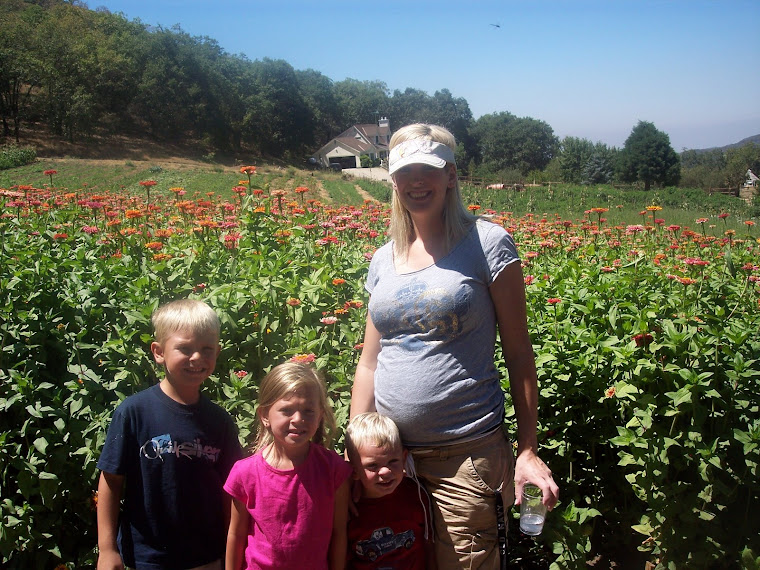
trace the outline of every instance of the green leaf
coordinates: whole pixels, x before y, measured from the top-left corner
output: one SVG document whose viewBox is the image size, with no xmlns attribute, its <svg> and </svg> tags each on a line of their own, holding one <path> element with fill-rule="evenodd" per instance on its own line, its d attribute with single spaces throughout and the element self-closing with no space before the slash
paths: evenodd
<svg viewBox="0 0 760 570">
<path fill-rule="evenodd" d="M 40 453 L 45 454 L 46 450 L 48 446 L 48 442 L 44 437 L 40 437 L 36 439 L 35 439 L 33 443 L 33 445 Z"/>
</svg>

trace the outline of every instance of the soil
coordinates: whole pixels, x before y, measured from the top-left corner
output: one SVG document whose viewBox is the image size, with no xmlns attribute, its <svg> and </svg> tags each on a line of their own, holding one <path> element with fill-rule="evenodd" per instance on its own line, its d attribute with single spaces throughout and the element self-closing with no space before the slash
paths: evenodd
<svg viewBox="0 0 760 570">
<path fill-rule="evenodd" d="M 32 146 L 37 152 L 37 157 L 41 159 L 51 158 L 62 159 L 85 159 L 101 161 L 104 165 L 122 163 L 126 160 L 137 162 L 148 162 L 177 169 L 192 168 L 209 165 L 208 152 L 198 141 L 187 140 L 181 143 L 160 141 L 147 137 L 120 135 L 95 135 L 72 142 L 53 135 L 42 125 L 26 125 L 21 132 L 18 146 Z M 214 156 L 213 162 L 234 166 L 243 164 L 246 159 L 252 160 L 254 156 L 242 154 L 238 156 Z M 13 139 L 0 137 L 0 144 L 16 143 Z"/>
</svg>

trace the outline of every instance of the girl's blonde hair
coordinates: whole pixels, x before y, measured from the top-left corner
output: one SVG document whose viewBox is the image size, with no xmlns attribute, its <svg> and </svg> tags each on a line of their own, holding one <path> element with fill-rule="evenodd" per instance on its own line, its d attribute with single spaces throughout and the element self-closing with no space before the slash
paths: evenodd
<svg viewBox="0 0 760 570">
<path fill-rule="evenodd" d="M 188 331 L 195 335 L 212 334 L 218 339 L 220 334 L 220 321 L 215 311 L 205 303 L 199 300 L 189 299 L 179 299 L 161 306 L 154 312 L 151 318 L 154 331 L 154 340 L 161 345 L 172 335 L 180 331 Z"/>
<path fill-rule="evenodd" d="M 353 417 L 346 428 L 345 439 L 345 445 L 349 458 L 353 462 L 360 462 L 359 449 L 364 446 L 368 445 L 395 450 L 403 448 L 399 431 L 393 419 L 375 412 L 366 412 Z"/>
<path fill-rule="evenodd" d="M 454 187 L 447 190 L 443 211 L 444 237 L 447 251 L 465 235 L 476 219 L 465 207 L 462 201 L 458 178 L 457 177 Z M 403 205 L 394 190 L 392 194 L 391 215 L 389 234 L 394 243 L 394 252 L 402 258 L 406 258 L 410 244 L 415 236 L 414 228 L 410 213 Z M 389 150 L 399 144 L 408 140 L 417 139 L 429 140 L 444 144 L 456 152 L 456 142 L 454 136 L 446 129 L 440 126 L 421 123 L 406 125 L 394 133 L 389 143 Z M 452 164 L 447 164 L 444 168 L 456 167 Z"/>
<path fill-rule="evenodd" d="M 274 367 L 263 379 L 260 384 L 257 411 L 257 434 L 253 448 L 254 452 L 261 450 L 273 442 L 272 432 L 263 425 L 261 418 L 278 400 L 285 398 L 300 390 L 313 390 L 318 396 L 322 414 L 322 419 L 311 441 L 329 448 L 336 429 L 336 423 L 332 409 L 328 399 L 324 379 L 321 373 L 306 363 L 288 361 Z"/>
</svg>

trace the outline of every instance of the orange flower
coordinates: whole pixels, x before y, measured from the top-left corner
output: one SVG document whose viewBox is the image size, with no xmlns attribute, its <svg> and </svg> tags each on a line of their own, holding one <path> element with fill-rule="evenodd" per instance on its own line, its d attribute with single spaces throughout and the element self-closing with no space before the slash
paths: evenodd
<svg viewBox="0 0 760 570">
<path fill-rule="evenodd" d="M 332 284 L 336 286 L 344 284 L 346 282 L 345 279 L 340 278 L 336 278 L 332 280 Z"/>
<path fill-rule="evenodd" d="M 308 192 L 309 190 L 308 188 L 303 186 L 300 186 L 295 188 L 295 192 L 299 194 L 302 194 Z"/>
<path fill-rule="evenodd" d="M 244 174 L 249 175 L 249 176 L 256 173 L 256 166 L 242 166 L 239 171 Z"/>
<path fill-rule="evenodd" d="M 306 363 L 310 363 L 315 361 L 316 357 L 315 353 L 310 353 L 306 354 L 298 354 L 292 357 L 289 361 L 295 362 Z"/>
<path fill-rule="evenodd" d="M 300 299 L 290 297 L 286 302 L 287 305 L 295 307 L 295 306 L 299 306 L 301 303 Z"/>
</svg>

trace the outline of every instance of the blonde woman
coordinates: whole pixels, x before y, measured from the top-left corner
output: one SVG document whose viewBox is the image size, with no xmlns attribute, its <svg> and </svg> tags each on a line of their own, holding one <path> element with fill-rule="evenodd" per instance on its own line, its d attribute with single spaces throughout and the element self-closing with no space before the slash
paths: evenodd
<svg viewBox="0 0 760 570">
<path fill-rule="evenodd" d="M 350 416 L 375 410 L 393 419 L 413 457 L 418 476 L 433 497 L 436 532 L 436 556 L 440 568 L 498 568 L 505 563 L 506 539 L 504 509 L 513 503 L 527 481 L 541 487 L 546 505 L 553 509 L 560 492 L 548 468 L 537 455 L 537 382 L 535 362 L 527 327 L 525 292 L 520 260 L 511 236 L 502 227 L 471 215 L 462 204 L 455 162 L 455 140 L 449 131 L 436 125 L 412 124 L 397 131 L 390 141 L 389 170 L 393 183 L 390 241 L 376 252 L 371 263 L 366 286 L 370 296 L 363 351 L 355 373 Z M 507 365 L 518 430 L 517 460 L 503 431 L 504 397 L 494 359 L 498 331 Z"/>
</svg>

